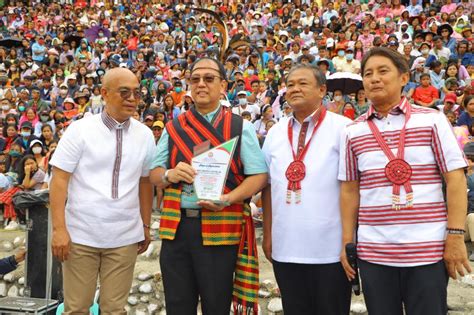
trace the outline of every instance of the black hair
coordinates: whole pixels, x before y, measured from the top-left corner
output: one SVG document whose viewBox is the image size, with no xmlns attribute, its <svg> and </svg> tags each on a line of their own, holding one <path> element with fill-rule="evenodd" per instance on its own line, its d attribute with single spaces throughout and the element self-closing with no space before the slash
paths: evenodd
<svg viewBox="0 0 474 315">
<path fill-rule="evenodd" d="M 223 80 L 227 80 L 226 71 L 226 70 L 223 64 L 218 60 L 214 58 L 209 57 L 205 56 L 207 57 L 202 57 L 198 59 L 194 62 L 193 63 L 190 68 L 191 74 L 194 70 L 194 69 L 199 62 L 207 60 L 214 62 L 218 67 L 218 70 L 222 79 Z"/>
<path fill-rule="evenodd" d="M 318 86 L 321 86 L 326 85 L 326 78 L 319 68 L 310 64 L 297 64 L 291 68 L 289 72 L 286 76 L 285 79 L 285 83 L 287 83 L 288 79 L 293 72 L 300 69 L 306 69 L 310 70 L 313 74 Z"/>
<path fill-rule="evenodd" d="M 366 65 L 369 59 L 376 56 L 380 56 L 385 57 L 391 60 L 391 61 L 395 66 L 400 74 L 409 73 L 409 66 L 407 60 L 398 52 L 392 49 L 385 47 L 375 47 L 368 51 L 365 55 L 361 63 L 361 72 L 362 76 L 363 76 Z"/>
</svg>

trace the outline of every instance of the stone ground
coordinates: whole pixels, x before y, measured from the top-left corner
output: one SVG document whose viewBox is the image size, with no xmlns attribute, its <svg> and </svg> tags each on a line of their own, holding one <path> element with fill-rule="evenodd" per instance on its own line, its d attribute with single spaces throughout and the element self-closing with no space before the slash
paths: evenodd
<svg viewBox="0 0 474 315">
<path fill-rule="evenodd" d="M 138 257 L 135 272 L 135 279 L 130 292 L 128 309 L 130 314 L 142 315 L 153 314 L 167 314 L 164 310 L 164 296 L 158 259 L 161 242 L 155 239 L 147 252 Z M 450 280 L 448 290 L 449 315 L 474 315 L 474 274 L 457 281 Z M 263 252 L 259 247 L 260 261 L 261 300 L 260 300 L 261 314 L 283 314 L 271 265 L 264 257 Z M 22 265 L 9 276 L 0 277 L 0 296 L 15 296 L 23 294 L 22 286 L 24 282 Z M 23 231 L 15 231 L 11 232 L 0 229 L 0 258 L 13 254 L 16 248 L 21 245 L 25 235 Z M 362 295 L 358 297 L 353 296 L 351 308 L 351 314 L 367 314 Z M 261 229 L 257 229 L 257 241 L 261 242 Z M 153 227 L 158 227 L 158 217 L 154 217 L 155 223 Z M 157 235 L 157 230 L 153 229 L 151 234 Z M 474 271 L 474 262 L 470 263 Z"/>
</svg>

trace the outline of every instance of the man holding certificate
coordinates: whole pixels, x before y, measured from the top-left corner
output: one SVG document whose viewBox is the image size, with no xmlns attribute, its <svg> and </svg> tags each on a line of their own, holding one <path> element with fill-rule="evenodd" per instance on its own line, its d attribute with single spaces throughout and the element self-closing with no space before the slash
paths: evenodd
<svg viewBox="0 0 474 315">
<path fill-rule="evenodd" d="M 322 105 L 322 100 L 326 93 L 325 77 L 317 67 L 301 64 L 292 68 L 286 78 L 287 93 L 286 98 L 293 111 L 293 117 L 283 119 L 270 130 L 264 143 L 263 150 L 269 170 L 271 185 L 265 188 L 262 196 L 264 212 L 264 237 L 263 246 L 266 257 L 273 262 L 274 271 L 282 296 L 284 315 L 316 314 L 349 315 L 351 291 L 350 284 L 345 275 L 339 256 L 342 230 L 340 218 L 339 191 L 340 184 L 337 179 L 339 152 L 339 139 L 344 127 L 350 122 L 347 118 L 330 112 Z"/>
<path fill-rule="evenodd" d="M 267 183 L 267 168 L 252 125 L 220 105 L 220 96 L 226 87 L 226 71 L 221 63 L 212 58 L 201 58 L 191 66 L 191 93 L 195 103 L 194 107 L 167 124 L 157 147 L 157 152 L 151 173 L 151 181 L 160 188 L 165 189 L 163 209 L 159 231 L 162 242 L 160 262 L 164 285 L 167 314 L 195 314 L 200 296 L 203 313 L 212 315 L 229 314 L 232 301 L 237 314 L 257 309 L 258 281 L 258 265 L 253 226 L 249 210 L 245 201 L 260 190 Z"/>
</svg>

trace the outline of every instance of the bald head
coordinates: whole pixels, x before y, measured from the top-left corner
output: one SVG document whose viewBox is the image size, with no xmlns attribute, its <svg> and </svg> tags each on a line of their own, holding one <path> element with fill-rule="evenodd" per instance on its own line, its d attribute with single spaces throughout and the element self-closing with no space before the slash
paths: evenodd
<svg viewBox="0 0 474 315">
<path fill-rule="evenodd" d="M 124 68 L 115 68 L 106 72 L 103 78 L 103 84 L 101 90 L 101 94 L 106 104 L 106 110 L 109 115 L 117 121 L 122 122 L 130 118 L 135 112 L 137 106 L 140 101 L 140 87 L 138 79 L 133 72 Z"/>
<path fill-rule="evenodd" d="M 102 80 L 103 80 L 102 83 L 104 88 L 109 88 L 113 86 L 117 86 L 118 83 L 122 81 L 128 81 L 126 82 L 135 81 L 138 83 L 138 79 L 133 72 L 128 69 L 124 68 L 115 68 L 108 70 L 105 74 Z"/>
</svg>

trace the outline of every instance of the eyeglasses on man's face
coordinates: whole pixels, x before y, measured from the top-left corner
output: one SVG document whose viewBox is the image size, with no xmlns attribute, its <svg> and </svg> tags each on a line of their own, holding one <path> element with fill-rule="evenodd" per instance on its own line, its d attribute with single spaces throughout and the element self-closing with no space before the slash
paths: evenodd
<svg viewBox="0 0 474 315">
<path fill-rule="evenodd" d="M 139 89 L 120 88 L 118 90 L 120 97 L 124 100 L 129 100 L 133 93 L 134 99 L 141 99 L 142 97 L 142 93 L 140 89 Z"/>
<path fill-rule="evenodd" d="M 191 75 L 190 80 L 191 83 L 194 84 L 200 84 L 198 83 L 202 80 L 201 79 L 207 84 L 213 83 L 214 82 L 216 78 L 221 79 L 223 79 L 219 76 L 218 76 L 210 74 L 206 74 L 202 76 L 198 75 Z"/>
</svg>

